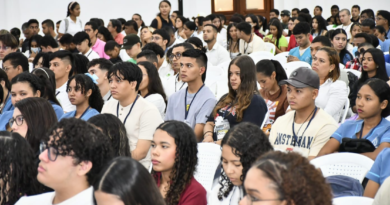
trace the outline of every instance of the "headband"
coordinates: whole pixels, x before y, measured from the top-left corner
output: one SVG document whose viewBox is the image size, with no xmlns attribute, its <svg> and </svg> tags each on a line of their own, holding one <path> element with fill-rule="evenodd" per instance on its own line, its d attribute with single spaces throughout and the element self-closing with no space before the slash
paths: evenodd
<svg viewBox="0 0 390 205">
<path fill-rule="evenodd" d="M 72 3 L 70 4 L 68 9 L 72 9 L 71 8 L 74 3 L 76 3 L 76 1 L 72 1 L 74 2 L 70 2 Z"/>
<path fill-rule="evenodd" d="M 94 84 L 98 84 L 97 79 L 99 78 L 95 75 L 96 74 L 92 75 L 89 73 L 85 73 L 86 76 L 90 77 Z"/>
<path fill-rule="evenodd" d="M 47 76 L 49 80 L 50 78 L 47 72 L 42 68 L 37 68 L 34 70 L 42 70 Z"/>
</svg>

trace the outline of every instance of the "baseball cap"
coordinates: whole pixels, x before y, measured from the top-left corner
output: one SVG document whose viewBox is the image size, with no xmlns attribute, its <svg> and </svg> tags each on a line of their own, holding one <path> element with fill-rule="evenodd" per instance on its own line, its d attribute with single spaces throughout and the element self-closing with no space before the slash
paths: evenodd
<svg viewBox="0 0 390 205">
<path fill-rule="evenodd" d="M 289 84 L 297 88 L 301 88 L 310 87 L 317 89 L 319 89 L 320 85 L 320 82 L 319 77 L 317 73 L 311 69 L 306 67 L 299 67 L 291 73 L 289 79 L 280 81 L 279 85 Z"/>
<path fill-rule="evenodd" d="M 123 49 L 131 49 L 133 45 L 135 45 L 137 43 L 141 42 L 139 37 L 137 37 L 139 36 L 135 34 L 132 34 L 125 36 L 123 40 L 122 50 Z"/>
<path fill-rule="evenodd" d="M 289 16 L 290 16 L 290 11 L 288 10 L 282 10 L 281 12 L 281 16 L 286 16 L 284 15 Z"/>
</svg>

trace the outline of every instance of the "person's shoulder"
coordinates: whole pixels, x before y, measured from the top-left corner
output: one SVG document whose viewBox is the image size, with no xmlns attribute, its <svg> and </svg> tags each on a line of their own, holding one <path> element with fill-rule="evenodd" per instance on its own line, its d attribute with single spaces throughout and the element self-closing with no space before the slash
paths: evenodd
<svg viewBox="0 0 390 205">
<path fill-rule="evenodd" d="M 320 119 L 319 122 L 325 125 L 326 124 L 332 124 L 337 126 L 337 124 L 333 117 L 327 113 L 322 109 L 319 109 L 318 114 L 317 113 L 318 117 L 317 119 Z"/>
<path fill-rule="evenodd" d="M 296 111 L 292 110 L 288 112 L 287 112 L 283 115 L 278 117 L 274 123 L 273 127 L 276 124 L 281 122 L 281 124 L 282 122 L 284 126 L 285 124 L 286 123 L 291 121 L 291 124 L 294 117 L 295 112 Z"/>
<path fill-rule="evenodd" d="M 291 49 L 290 52 L 290 53 L 295 52 L 299 50 L 299 46 L 296 47 Z"/>
<path fill-rule="evenodd" d="M 158 111 L 157 107 L 152 103 L 150 102 L 146 99 L 140 96 L 139 96 L 137 101 L 135 107 L 139 107 L 137 109 L 141 111 L 155 110 Z"/>
<path fill-rule="evenodd" d="M 48 192 L 50 193 L 46 193 L 32 196 L 25 196 L 19 199 L 19 201 L 14 205 L 27 205 L 36 204 L 47 205 L 52 204 L 52 200 L 54 196 L 54 192 Z"/>
<path fill-rule="evenodd" d="M 206 102 L 206 100 L 210 99 L 210 98 L 215 100 L 215 96 L 213 92 L 212 92 L 208 86 L 203 86 L 205 87 L 201 90 L 202 96 L 202 100 L 203 98 Z"/>
<path fill-rule="evenodd" d="M 264 99 L 261 95 L 255 94 L 254 94 L 251 100 L 251 103 L 256 103 L 265 104 L 265 100 Z"/>
<path fill-rule="evenodd" d="M 88 112 L 90 113 L 88 114 L 95 114 L 93 115 L 100 114 L 100 112 L 93 108 L 91 110 L 90 108 Z"/>
<path fill-rule="evenodd" d="M 187 191 L 193 192 L 197 192 L 196 193 L 204 195 L 206 197 L 207 192 L 206 191 L 204 187 L 193 177 L 190 183 L 187 188 Z"/>
<path fill-rule="evenodd" d="M 182 96 L 186 91 L 186 89 L 180 89 L 180 90 L 171 95 L 169 99 L 171 100 L 172 99 L 176 99 Z"/>
<path fill-rule="evenodd" d="M 102 111 L 104 110 L 105 112 L 110 111 L 115 108 L 116 109 L 117 104 L 118 106 L 118 101 L 115 99 L 111 99 L 107 101 L 104 103 L 104 105 Z"/>
<path fill-rule="evenodd" d="M 66 118 L 68 118 L 74 116 L 74 115 L 76 111 L 72 111 L 70 112 L 64 113 L 61 118 L 61 119 Z"/>
</svg>

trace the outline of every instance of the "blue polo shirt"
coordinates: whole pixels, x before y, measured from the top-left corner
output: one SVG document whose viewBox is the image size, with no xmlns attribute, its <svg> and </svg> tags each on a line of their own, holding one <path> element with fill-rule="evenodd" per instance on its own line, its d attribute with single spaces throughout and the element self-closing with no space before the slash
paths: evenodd
<svg viewBox="0 0 390 205">
<path fill-rule="evenodd" d="M 59 119 L 64 115 L 64 112 L 61 106 L 58 105 L 51 101 L 49 101 L 51 104 L 56 114 L 58 120 Z"/>
<path fill-rule="evenodd" d="M 361 137 L 368 140 L 377 148 L 382 142 L 389 142 L 390 144 L 390 122 L 384 118 L 383 117 L 379 125 L 369 131 L 366 136 Z M 361 129 L 363 124 L 363 120 L 358 120 L 356 121 L 347 121 L 342 124 L 341 125 L 332 135 L 331 137 L 336 139 L 337 140 L 341 143 L 343 138 L 347 138 L 356 139 L 356 134 L 361 131 Z"/>
<path fill-rule="evenodd" d="M 101 114 L 95 109 L 91 108 L 87 110 L 81 118 L 82 120 L 86 121 L 90 118 L 96 115 Z M 75 117 L 76 111 L 72 111 L 67 113 L 66 113 L 58 120 L 60 121 L 62 119 L 67 118 L 71 118 Z"/>
<path fill-rule="evenodd" d="M 6 131 L 6 128 L 8 124 L 10 119 L 12 118 L 13 114 L 13 110 L 9 111 L 7 111 L 2 113 L 0 116 L 0 131 Z"/>
<path fill-rule="evenodd" d="M 297 48 L 294 48 L 289 51 L 289 55 L 295 56 L 296 57 L 301 61 L 303 61 L 309 63 L 311 66 L 312 62 L 311 50 L 309 46 L 302 55 L 301 57 L 299 50 L 300 47 L 295 47 Z"/>
<path fill-rule="evenodd" d="M 380 185 L 384 182 L 386 178 L 390 176 L 390 159 L 389 161 L 390 154 L 390 150 L 389 148 L 385 148 L 380 152 L 375 161 L 369 172 L 367 173 L 366 178 L 367 178 L 379 184 Z"/>
<path fill-rule="evenodd" d="M 4 113 L 4 112 L 8 111 L 12 111 L 14 110 L 14 106 L 12 105 L 11 96 L 9 96 L 5 104 L 2 112 Z"/>
</svg>

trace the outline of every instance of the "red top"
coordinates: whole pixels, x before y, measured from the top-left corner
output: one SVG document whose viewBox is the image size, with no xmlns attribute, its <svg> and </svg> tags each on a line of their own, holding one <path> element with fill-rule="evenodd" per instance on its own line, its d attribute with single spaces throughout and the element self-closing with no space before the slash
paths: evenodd
<svg viewBox="0 0 390 205">
<path fill-rule="evenodd" d="M 203 186 L 193 177 L 190 182 L 182 193 L 180 197 L 180 199 L 178 205 L 207 205 L 207 193 Z M 161 173 L 156 173 L 157 183 L 158 188 L 160 185 Z"/>
<path fill-rule="evenodd" d="M 263 35 L 257 30 L 255 30 L 254 33 L 258 36 L 263 39 Z"/>
<path fill-rule="evenodd" d="M 291 35 L 290 37 L 288 46 L 287 51 L 289 51 L 294 48 L 298 46 L 294 35 Z M 310 35 L 309 39 L 311 43 L 313 39 L 313 37 L 310 33 Z"/>
</svg>

